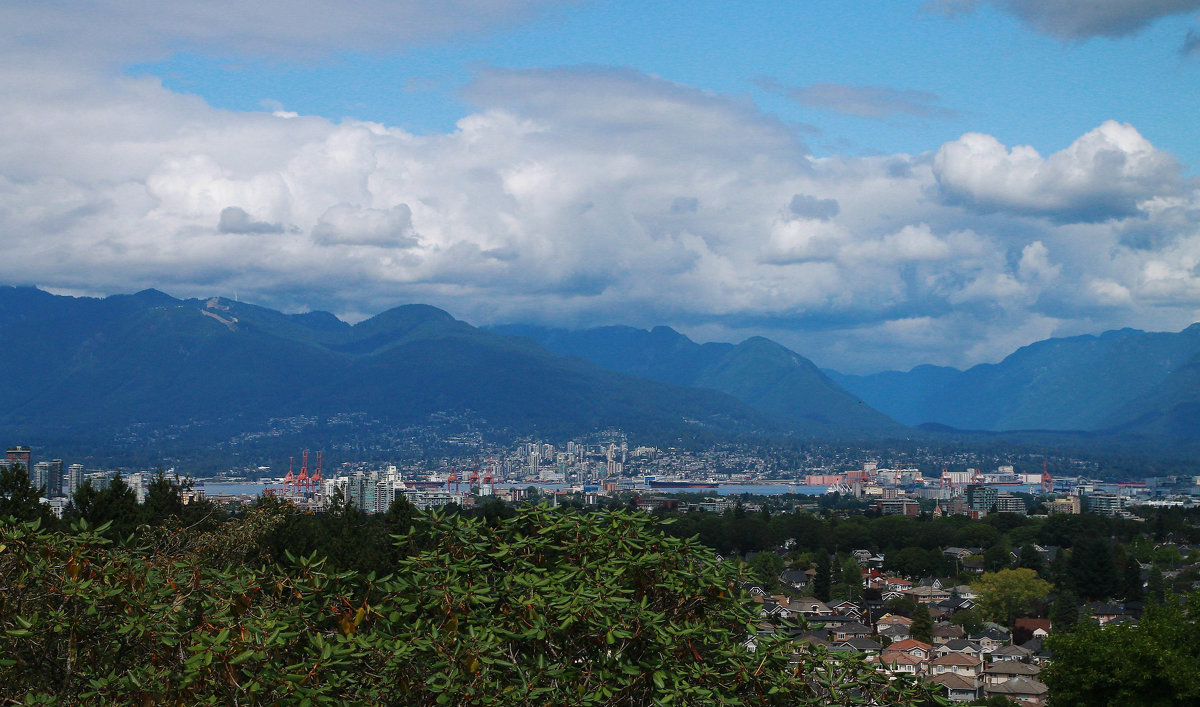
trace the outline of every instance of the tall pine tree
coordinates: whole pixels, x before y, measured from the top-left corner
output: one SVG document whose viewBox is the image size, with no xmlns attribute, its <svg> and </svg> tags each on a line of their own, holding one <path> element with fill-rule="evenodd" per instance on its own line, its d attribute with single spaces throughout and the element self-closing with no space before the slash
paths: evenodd
<svg viewBox="0 0 1200 707">
<path fill-rule="evenodd" d="M 910 630 L 911 638 L 928 644 L 932 644 L 932 634 L 933 622 L 928 607 L 924 604 L 918 604 L 914 610 Z"/>
<path fill-rule="evenodd" d="M 831 593 L 831 564 L 829 555 L 826 550 L 819 551 L 816 566 L 816 574 L 813 581 L 813 586 L 814 596 L 821 601 L 829 601 Z"/>
</svg>

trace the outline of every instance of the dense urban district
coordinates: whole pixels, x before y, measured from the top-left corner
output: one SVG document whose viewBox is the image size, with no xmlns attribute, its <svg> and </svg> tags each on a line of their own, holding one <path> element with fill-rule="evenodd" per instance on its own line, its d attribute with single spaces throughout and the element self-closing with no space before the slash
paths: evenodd
<svg viewBox="0 0 1200 707">
<path fill-rule="evenodd" d="M 168 471 L 97 470 L 10 446 L 0 472 L 0 623 L 7 641 L 0 663 L 0 699 L 25 703 L 257 704 L 286 702 L 410 704 L 912 704 L 1065 705 L 1188 704 L 1200 699 L 1200 534 L 1194 477 L 1151 478 L 1122 485 L 1048 473 L 1052 459 L 1026 458 L 985 468 L 964 466 L 980 455 L 937 459 L 945 468 L 929 474 L 930 458 L 904 468 L 848 458 L 789 473 L 768 456 L 723 447 L 700 452 L 638 446 L 611 432 L 605 442 L 517 443 L 503 452 L 390 464 L 343 462 L 327 469 L 322 453 L 297 452 L 284 475 L 267 467 L 231 469 L 219 478 L 194 479 Z M 1088 464 L 1054 457 L 1054 467 L 1088 471 Z"/>
</svg>

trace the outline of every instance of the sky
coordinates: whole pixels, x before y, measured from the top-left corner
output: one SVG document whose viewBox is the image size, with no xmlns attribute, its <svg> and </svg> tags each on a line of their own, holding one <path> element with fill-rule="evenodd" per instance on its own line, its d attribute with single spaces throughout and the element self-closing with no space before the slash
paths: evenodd
<svg viewBox="0 0 1200 707">
<path fill-rule="evenodd" d="M 1200 0 L 980 0 L 724 2 L 489 0 L 278 0 L 159 3 L 146 0 L 0 0 L 0 284 L 33 285 L 61 294 L 96 296 L 156 288 L 179 297 L 227 296 L 292 312 L 327 310 L 353 322 L 406 302 L 432 303 L 475 325 L 530 323 L 571 328 L 618 324 L 673 327 L 700 341 L 769 336 L 826 367 L 856 374 L 930 363 L 960 367 L 995 361 L 1036 340 L 1121 329 L 1181 330 L 1200 315 Z"/>
</svg>

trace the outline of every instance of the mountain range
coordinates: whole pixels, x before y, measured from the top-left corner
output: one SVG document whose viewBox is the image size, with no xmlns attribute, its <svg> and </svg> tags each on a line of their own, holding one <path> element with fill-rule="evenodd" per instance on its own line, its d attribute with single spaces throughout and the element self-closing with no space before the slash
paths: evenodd
<svg viewBox="0 0 1200 707">
<path fill-rule="evenodd" d="M 808 359 L 769 339 L 754 336 L 738 344 L 720 343 L 699 344 L 669 327 L 659 326 L 648 331 L 620 325 L 573 331 L 541 327 L 511 325 L 494 328 L 498 332 L 530 338 L 556 354 L 581 358 L 606 368 L 669 384 L 720 391 L 738 399 L 794 429 L 838 435 L 871 436 L 906 433 L 905 428 L 842 388 Z"/>
<path fill-rule="evenodd" d="M 983 430 L 1079 430 L 1118 435 L 1161 436 L 1190 439 L 1200 435 L 1200 323 L 1176 333 L 1124 329 L 1093 335 L 1048 339 L 1021 348 L 997 363 L 977 365 L 966 370 L 922 365 L 905 372 L 889 371 L 864 376 L 844 375 L 827 370 L 831 378 L 872 405 L 905 424 L 935 423 L 960 429 Z"/>
<path fill-rule="evenodd" d="M 0 361 L 0 433 L 13 442 L 27 436 L 107 440 L 133 429 L 164 430 L 186 438 L 188 428 L 223 426 L 224 431 L 298 417 L 329 418 L 351 412 L 397 425 L 414 424 L 439 413 L 468 413 L 487 426 L 522 433 L 577 435 L 615 426 L 639 436 L 754 435 L 863 439 L 912 438 L 962 430 L 1077 430 L 1112 439 L 1200 440 L 1200 324 L 1178 333 L 1149 333 L 1131 329 L 1036 342 L 997 362 L 962 370 L 931 366 L 861 376 L 821 369 L 797 352 L 759 336 L 737 343 L 697 343 L 673 329 L 614 326 L 572 331 L 523 325 L 478 329 L 433 306 L 404 304 L 352 325 L 327 312 L 290 314 L 222 298 L 180 300 L 156 290 L 99 298 L 57 296 L 34 288 L 0 287 L 0 334 L 6 346 Z"/>
<path fill-rule="evenodd" d="M 154 290 L 99 299 L 56 296 L 35 288 L 0 288 L 0 331 L 7 348 L 0 360 L 1 431 L 12 439 L 31 433 L 104 437 L 134 427 L 154 429 L 224 421 L 258 424 L 271 419 L 361 413 L 395 423 L 418 422 L 436 412 L 469 412 L 492 426 L 523 432 L 579 434 L 614 426 L 636 434 L 841 434 L 850 430 L 820 410 L 830 402 L 815 396 L 807 408 L 793 403 L 786 417 L 772 413 L 779 404 L 765 395 L 768 384 L 751 380 L 760 360 L 787 359 L 791 353 L 762 339 L 727 370 L 710 373 L 741 393 L 741 399 L 717 388 L 638 376 L 549 351 L 531 339 L 476 328 L 428 305 L 403 305 L 351 326 L 325 311 L 293 315 L 223 298 L 179 300 Z M 797 358 L 794 364 L 848 402 L 849 397 L 807 361 Z M 904 429 L 859 402 L 849 401 L 885 428 Z M 765 404 L 744 402 L 763 397 Z"/>
</svg>

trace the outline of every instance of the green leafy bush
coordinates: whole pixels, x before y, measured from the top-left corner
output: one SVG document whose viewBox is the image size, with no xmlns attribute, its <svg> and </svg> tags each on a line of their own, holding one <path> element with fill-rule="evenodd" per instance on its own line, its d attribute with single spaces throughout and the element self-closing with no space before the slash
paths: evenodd
<svg viewBox="0 0 1200 707">
<path fill-rule="evenodd" d="M 646 516 L 621 512 L 576 515 L 533 508 L 491 523 L 457 516 L 417 515 L 409 532 L 394 537 L 401 558 L 388 576 L 329 570 L 318 556 L 290 557 L 285 565 L 261 561 L 259 542 L 281 523 L 281 510 L 267 506 L 212 531 L 126 546 L 110 544 L 100 528 L 79 527 L 71 534 L 44 531 L 37 522 L 0 524 L 0 626 L 7 647 L 0 659 L 0 698 L 33 703 L 218 704 L 571 704 L 586 705 L 711 704 L 913 704 L 927 695 L 924 688 L 874 672 L 866 663 L 807 652 L 796 654 L 787 640 L 753 633 L 758 611 L 736 591 L 737 571 L 694 541 L 663 536 Z"/>
</svg>

